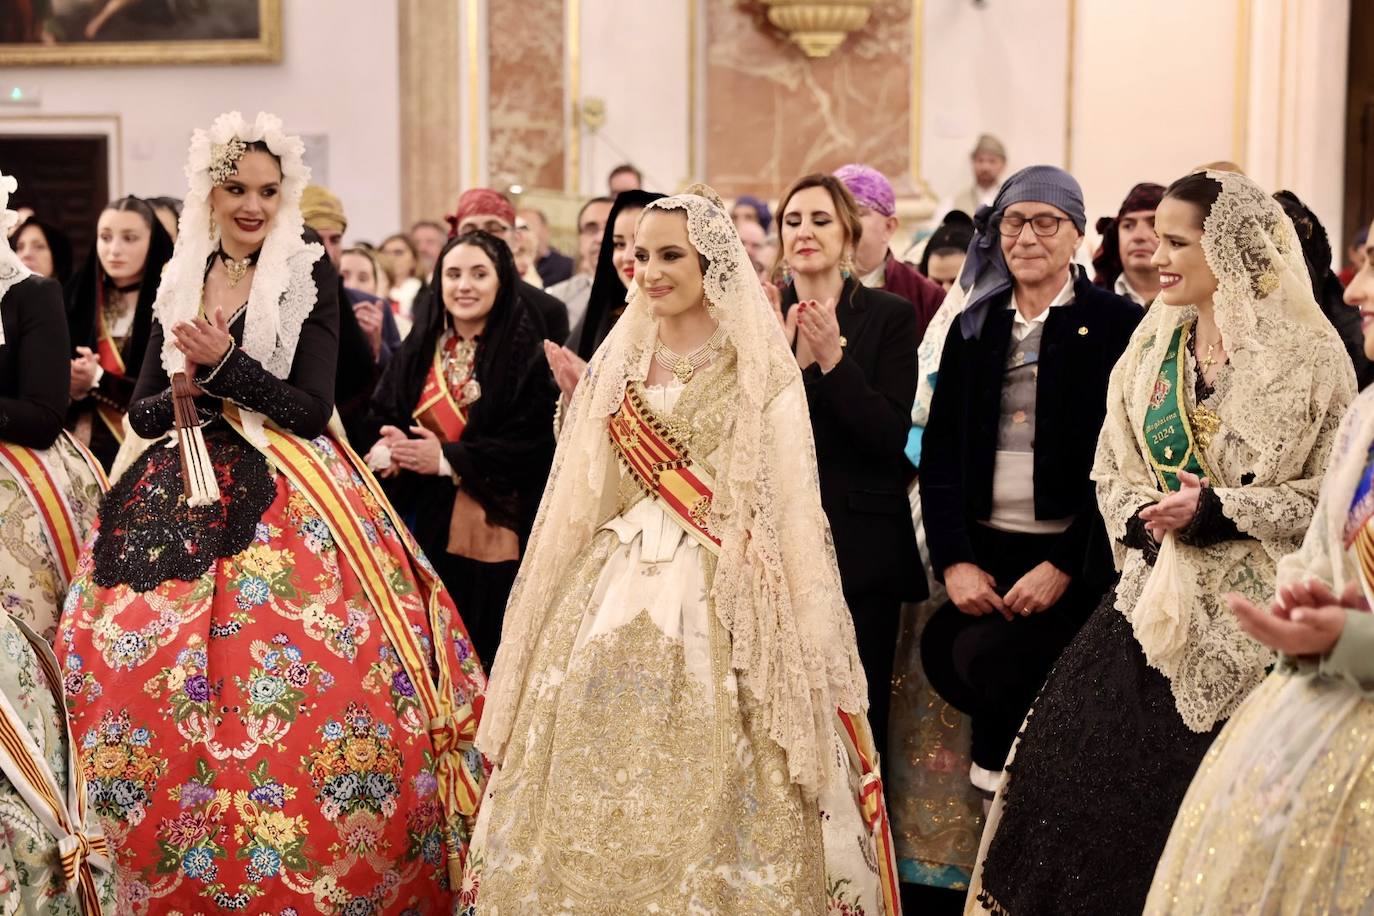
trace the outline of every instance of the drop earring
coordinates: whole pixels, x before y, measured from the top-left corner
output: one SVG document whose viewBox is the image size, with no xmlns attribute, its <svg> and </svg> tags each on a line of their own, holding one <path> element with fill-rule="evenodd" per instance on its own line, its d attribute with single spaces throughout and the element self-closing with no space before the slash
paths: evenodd
<svg viewBox="0 0 1374 916">
<path fill-rule="evenodd" d="M 851 253 L 846 250 L 839 263 L 840 271 L 843 279 L 848 280 L 852 277 L 854 270 L 854 266 Z"/>
</svg>

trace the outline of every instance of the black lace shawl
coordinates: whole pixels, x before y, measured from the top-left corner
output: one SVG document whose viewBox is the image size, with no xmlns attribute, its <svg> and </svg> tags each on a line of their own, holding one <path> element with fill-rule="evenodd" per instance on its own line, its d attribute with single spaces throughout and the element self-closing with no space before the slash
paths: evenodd
<svg viewBox="0 0 1374 916">
<path fill-rule="evenodd" d="M 154 219 L 131 333 L 121 353 L 126 369 L 127 389 L 125 404 L 139 376 L 154 321 L 153 306 L 162 272 L 173 251 L 172 239 L 158 220 Z M 99 335 L 98 314 L 103 301 L 106 278 L 94 244 L 82 266 L 65 287 L 67 317 L 72 349 L 82 346 L 95 350 Z"/>
<path fill-rule="evenodd" d="M 625 308 L 625 286 L 612 260 L 614 253 L 613 235 L 616 218 L 626 208 L 642 208 L 667 195 L 635 189 L 621 192 L 616 198 L 606 222 L 602 242 L 589 296 L 587 309 L 580 324 L 572 332 L 568 344 L 583 360 L 589 361 L 596 349 L 609 333 Z"/>
<path fill-rule="evenodd" d="M 475 239 L 496 265 L 500 288 L 480 340 L 475 371 L 482 395 L 469 409 L 469 421 L 459 442 L 444 445 L 444 454 L 466 491 L 484 508 L 491 522 L 511 528 L 524 536 L 528 533 L 551 466 L 554 445 L 552 419 L 557 392 L 542 352 L 542 324 L 518 294 L 518 278 L 508 246 L 488 234 L 477 232 L 450 240 L 437 260 L 430 287 L 435 293 L 433 307 L 426 309 L 384 371 L 373 398 L 371 430 L 374 439 L 384 423 L 406 430 L 417 422 L 411 418 L 448 318 L 441 301 L 443 259 L 455 245 Z M 456 489 L 450 478 L 403 473 L 384 482 L 394 502 L 402 511 L 415 510 L 417 536 L 428 550 L 445 535 Z"/>
<path fill-rule="evenodd" d="M 95 582 L 105 587 L 128 582 L 135 590 L 146 591 L 169 579 L 193 580 L 204 574 L 217 559 L 236 555 L 250 544 L 261 518 L 276 496 L 277 484 L 265 457 L 218 418 L 225 400 L 264 414 L 276 425 L 311 440 L 323 433 L 333 411 L 335 372 L 338 349 L 337 276 L 327 257 L 321 257 L 312 270 L 318 300 L 302 327 L 289 378 L 278 379 L 236 345 L 243 338 L 242 312 L 229 325 L 236 346 L 218 367 L 201 367 L 195 381 L 207 393 L 197 400 L 209 453 L 221 491 L 220 503 L 192 510 L 183 497 L 178 451 L 154 444 L 125 472 L 101 503 L 98 538 L 94 546 Z M 174 426 L 174 410 L 169 381 L 160 358 L 164 330 L 155 322 L 149 340 L 150 358 L 145 359 L 128 415 L 131 427 L 144 439 L 159 440 Z"/>
</svg>

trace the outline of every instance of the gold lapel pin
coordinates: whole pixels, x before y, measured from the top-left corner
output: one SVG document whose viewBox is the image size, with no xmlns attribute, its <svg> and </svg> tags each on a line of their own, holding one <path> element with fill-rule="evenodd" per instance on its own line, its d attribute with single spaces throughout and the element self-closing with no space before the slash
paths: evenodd
<svg viewBox="0 0 1374 916">
<path fill-rule="evenodd" d="M 1080 326 L 1078 331 L 1079 336 L 1087 336 L 1089 333 L 1089 329 L 1085 326 Z"/>
</svg>

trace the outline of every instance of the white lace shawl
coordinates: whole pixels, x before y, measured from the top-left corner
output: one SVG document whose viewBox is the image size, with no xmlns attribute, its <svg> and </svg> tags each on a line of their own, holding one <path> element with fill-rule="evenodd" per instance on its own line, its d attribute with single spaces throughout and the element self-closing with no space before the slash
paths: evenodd
<svg viewBox="0 0 1374 916">
<path fill-rule="evenodd" d="M 1279 586 L 1304 582 L 1313 578 L 1326 582 L 1338 595 L 1352 579 L 1361 582 L 1367 597 L 1374 597 L 1368 582 L 1360 575 L 1358 561 L 1353 551 L 1345 548 L 1344 530 L 1355 493 L 1363 474 L 1374 439 L 1374 387 L 1361 393 L 1349 407 L 1337 433 L 1313 519 L 1300 548 L 1280 561 L 1278 567 Z"/>
<path fill-rule="evenodd" d="M 280 207 L 264 242 L 253 279 L 246 310 L 242 349 L 273 375 L 284 380 L 290 372 L 302 326 L 316 302 L 318 293 L 313 282 L 313 266 L 324 253 L 321 245 L 304 243 L 300 199 L 311 175 L 303 160 L 304 146 L 299 137 L 285 135 L 279 118 L 260 111 L 251 125 L 236 111 L 218 116 L 208 131 L 199 129 L 193 134 L 185 170 L 188 182 L 174 253 L 163 271 L 154 308 L 164 332 L 161 360 L 169 376 L 184 369 L 185 360 L 168 329 L 180 321 L 192 320 L 201 308 L 206 263 L 218 247 L 219 233 L 212 228 L 209 198 L 213 185 L 210 170 L 215 148 L 236 137 L 245 142 L 263 141 L 280 160 L 282 172 Z M 250 420 L 250 429 L 261 424 Z"/>
<path fill-rule="evenodd" d="M 24 265 L 12 248 L 9 241 L 9 233 L 19 220 L 17 211 L 8 209 L 9 196 L 18 186 L 15 178 L 0 173 L 0 300 L 9 289 L 31 275 L 30 269 Z M 0 323 L 0 346 L 4 345 L 5 339 L 3 323 Z"/>
<path fill-rule="evenodd" d="M 712 190 L 694 190 L 654 202 L 649 207 L 686 213 L 690 242 L 710 261 L 704 280 L 705 294 L 736 352 L 739 396 L 720 455 L 710 525 L 723 542 L 710 594 L 715 614 L 731 637 L 732 667 L 758 705 L 767 734 L 787 752 L 790 779 L 812 795 L 825 783 L 835 709 L 858 712 L 867 708 L 867 688 L 841 586 L 829 526 L 820 503 L 814 444 L 804 396 L 783 401 L 778 394 L 801 384 L 799 370 L 729 216 Z M 489 682 L 477 745 L 492 761 L 501 763 L 525 687 L 536 641 L 576 560 L 606 518 L 602 490 L 616 463 L 606 430 L 609 417 L 619 408 L 627 383 L 646 377 L 658 331 L 637 286 L 627 296 L 629 306 L 595 356 L 569 408 L 538 517 L 507 608 L 502 638 Z M 777 404 L 794 403 L 796 414 L 779 420 Z"/>
<path fill-rule="evenodd" d="M 1196 316 L 1196 310 L 1154 302 L 1111 375 L 1107 413 L 1092 474 L 1121 575 L 1115 607 L 1128 617 L 1149 663 L 1169 677 L 1178 713 L 1191 730 L 1204 731 L 1228 716 L 1263 677 L 1273 653 L 1244 634 L 1223 602 L 1221 593 L 1237 589 L 1258 601 L 1268 601 L 1274 590 L 1275 563 L 1297 547 L 1309 524 L 1338 423 L 1356 390 L 1353 370 L 1339 338 L 1314 301 L 1296 233 L 1280 206 L 1249 179 L 1233 173 L 1208 172 L 1223 188 L 1203 226 L 1202 250 L 1218 282 L 1213 311 L 1231 363 L 1224 384 L 1218 383 L 1220 430 L 1203 456 L 1225 515 L 1253 540 L 1231 541 L 1205 548 L 1190 547 L 1167 535 L 1153 568 L 1139 551 L 1122 546 L 1127 523 L 1140 507 L 1164 497 L 1145 459 L 1144 418 L 1163 356 L 1176 327 Z"/>
</svg>

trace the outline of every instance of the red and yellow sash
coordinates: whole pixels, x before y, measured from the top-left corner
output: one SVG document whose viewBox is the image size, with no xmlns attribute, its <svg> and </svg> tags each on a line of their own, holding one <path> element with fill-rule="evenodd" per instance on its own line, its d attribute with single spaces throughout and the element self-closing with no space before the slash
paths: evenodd
<svg viewBox="0 0 1374 916">
<path fill-rule="evenodd" d="M 389 642 L 398 655 L 428 719 L 428 730 L 436 760 L 436 773 L 446 816 L 450 881 L 455 888 L 460 886 L 465 847 L 458 835 L 462 818 L 476 814 L 484 774 L 470 772 L 462 752 L 474 740 L 481 703 L 458 706 L 448 654 L 439 645 L 460 622 L 449 620 L 439 600 L 442 588 L 436 576 L 417 560 L 413 540 L 364 463 L 341 440 L 333 440 L 334 447 L 344 455 L 389 519 L 402 543 L 411 570 L 418 580 L 435 647 L 432 653 L 424 648 L 389 580 L 390 574 L 377 557 L 378 548 L 370 542 L 356 502 L 360 497 L 345 491 L 325 468 L 312 445 L 300 437 L 268 427 L 263 430 L 269 442 L 263 453 L 305 496 L 324 519 L 340 551 L 357 574 L 378 616 Z M 225 417 L 240 434 L 244 433 L 241 416 L 232 405 L 226 404 Z"/>
<path fill-rule="evenodd" d="M 621 460 L 647 493 L 656 498 L 672 519 L 714 555 L 719 553 L 720 541 L 710 530 L 710 513 L 713 496 L 713 481 L 709 474 L 697 466 L 680 440 L 645 404 L 637 388 L 628 385 L 621 407 L 608 421 L 609 436 Z M 900 913 L 896 857 L 883 794 L 883 787 L 869 725 L 865 718 L 837 709 L 841 735 L 860 778 L 860 803 L 862 815 L 874 839 L 886 914 Z"/>
<path fill-rule="evenodd" d="M 97 341 L 97 353 L 100 366 L 104 372 L 121 377 L 126 375 L 127 370 L 118 346 L 109 330 L 105 317 L 102 297 L 97 309 L 98 334 Z M 98 416 L 110 431 L 118 443 L 123 444 L 125 437 L 123 423 L 124 413 L 116 407 L 97 399 L 96 408 Z"/>
<path fill-rule="evenodd" d="M 611 440 L 622 462 L 646 492 L 660 500 L 679 523 L 697 540 L 714 553 L 719 551 L 720 541 L 710 530 L 710 516 L 713 494 L 713 481 L 710 475 L 690 458 L 685 447 L 660 419 L 649 410 L 635 386 L 628 386 L 621 407 L 610 419 L 608 429 Z"/>
<path fill-rule="evenodd" d="M 35 510 L 45 537 L 54 556 L 56 568 L 64 588 L 74 575 L 80 550 L 82 534 L 72 512 L 65 493 L 54 477 L 42 454 L 37 450 L 0 441 L 0 466 L 8 471 Z M 102 472 L 98 477 L 104 489 L 108 488 Z M 89 454 L 82 449 L 83 455 Z"/>
<path fill-rule="evenodd" d="M 101 907 L 92 867 L 107 871 L 111 869 L 111 848 L 103 832 L 86 832 L 87 795 L 83 768 L 77 764 L 77 746 L 67 726 L 69 799 L 63 799 L 56 780 L 29 732 L 8 698 L 0 691 L 0 769 L 41 823 L 57 841 L 65 885 L 68 893 L 77 892 L 85 916 L 101 916 Z M 43 670 L 47 685 L 57 703 L 64 725 L 68 720 L 63 699 L 63 682 L 57 662 L 46 642 L 15 620 L 16 625 L 30 642 Z"/>
<path fill-rule="evenodd" d="M 98 328 L 97 353 L 101 367 L 106 372 L 123 377 L 126 373 L 126 367 L 118 348 L 110 332 L 102 307 L 99 311 Z"/>
<path fill-rule="evenodd" d="M 860 810 L 865 822 L 874 835 L 885 911 L 888 915 L 900 913 L 897 863 L 878 762 L 870 728 L 866 720 L 841 709 L 837 711 L 842 739 L 854 765 L 861 774 L 859 792 Z"/>
<path fill-rule="evenodd" d="M 460 439 L 468 421 L 467 412 L 460 406 L 447 385 L 442 367 L 443 347 L 436 346 L 434 356 L 423 387 L 418 404 L 413 412 L 413 416 L 447 443 L 455 443 Z"/>
</svg>

